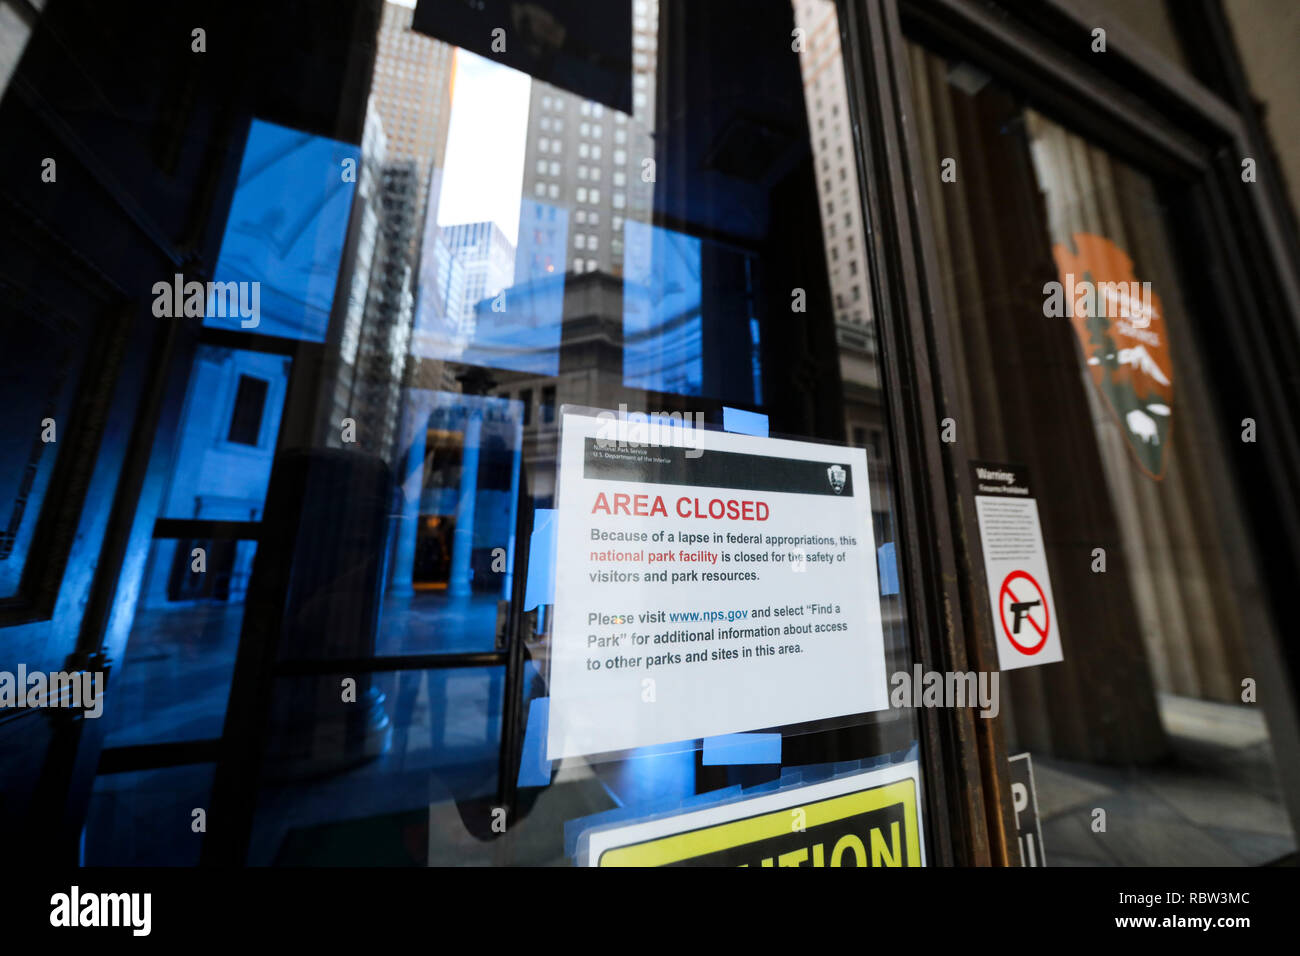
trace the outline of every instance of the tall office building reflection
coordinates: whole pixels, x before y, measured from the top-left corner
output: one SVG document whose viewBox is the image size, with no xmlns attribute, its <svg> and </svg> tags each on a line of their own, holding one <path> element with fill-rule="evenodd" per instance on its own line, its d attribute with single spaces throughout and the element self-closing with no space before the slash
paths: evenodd
<svg viewBox="0 0 1300 956">
<path fill-rule="evenodd" d="M 455 51 L 450 46 L 411 30 L 412 8 L 389 2 L 383 6 L 359 175 L 359 198 L 352 217 L 350 243 L 351 281 L 339 285 L 348 298 L 335 306 L 342 316 L 337 335 L 337 360 L 332 399 L 320 417 L 321 443 L 338 447 L 344 440 L 343 420 L 366 423 L 352 437 L 361 448 L 392 462 L 403 402 L 401 388 L 407 374 L 406 357 L 410 351 L 419 284 L 418 261 L 422 225 L 431 212 L 436 219 L 437 192 L 429 187 L 434 171 L 441 166 L 447 147 L 454 79 Z"/>
<path fill-rule="evenodd" d="M 835 333 L 844 397 L 845 432 L 851 443 L 867 449 L 873 465 L 885 464 L 888 450 L 883 437 L 886 431 L 879 366 L 877 362 L 861 201 L 837 12 L 834 0 L 792 0 L 796 26 L 803 31 L 798 56 L 803 85 L 828 276 L 833 303 Z M 887 522 L 890 513 L 884 488 L 874 479 L 871 486 L 874 518 L 880 524 Z M 876 468 L 873 477 L 884 472 Z"/>
</svg>

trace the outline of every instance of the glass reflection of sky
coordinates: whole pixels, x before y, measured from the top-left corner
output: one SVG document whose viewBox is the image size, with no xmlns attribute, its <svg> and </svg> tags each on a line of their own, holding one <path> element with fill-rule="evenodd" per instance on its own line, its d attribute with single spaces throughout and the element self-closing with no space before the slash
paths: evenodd
<svg viewBox="0 0 1300 956">
<path fill-rule="evenodd" d="M 325 338 L 356 182 L 343 182 L 344 160 L 359 163 L 360 147 L 254 119 L 246 143 L 236 189 L 214 277 L 217 282 L 260 282 L 260 322 L 255 332 L 318 341 Z M 240 329 L 240 317 L 206 317 L 206 325 Z"/>
<path fill-rule="evenodd" d="M 704 390 L 702 342 L 701 241 L 690 236 L 629 219 L 625 224 L 625 275 L 623 317 L 624 343 L 624 384 L 628 387 L 699 396 Z"/>
</svg>

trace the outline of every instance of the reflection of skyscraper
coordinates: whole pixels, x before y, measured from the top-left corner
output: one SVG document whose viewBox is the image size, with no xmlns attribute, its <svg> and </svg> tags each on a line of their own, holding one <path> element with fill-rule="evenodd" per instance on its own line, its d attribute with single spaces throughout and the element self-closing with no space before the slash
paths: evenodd
<svg viewBox="0 0 1300 956">
<path fill-rule="evenodd" d="M 653 139 L 658 23 L 658 0 L 633 0 L 633 113 L 632 117 L 540 82 L 532 83 L 522 198 L 570 208 L 568 258 L 572 265 L 560 271 L 585 272 L 598 270 L 621 276 L 623 272 L 625 220 L 650 221 L 654 185 L 648 161 L 654 161 Z"/>
<path fill-rule="evenodd" d="M 466 283 L 464 278 L 465 264 L 451 249 L 443 232 L 435 227 L 432 238 L 426 237 L 426 250 L 432 248 L 432 254 L 426 253 L 422 259 L 422 272 L 426 261 L 432 266 L 428 275 L 421 274 L 421 309 L 427 309 L 431 317 L 444 319 L 443 323 L 431 323 L 428 328 L 458 331 L 458 326 L 447 317 L 456 317 L 455 322 L 465 313 L 465 304 Z M 420 355 L 435 355 L 440 353 L 421 347 L 415 350 Z M 417 328 L 425 329 L 423 321 Z"/>
<path fill-rule="evenodd" d="M 481 302 L 477 308 L 481 319 L 475 323 L 475 360 L 490 366 L 547 375 L 556 375 L 563 317 L 566 256 L 569 214 L 566 208 L 525 198 L 520 203 L 519 242 L 515 252 L 514 277 L 504 312 L 492 313 L 488 302 Z"/>
<path fill-rule="evenodd" d="M 377 111 L 370 107 L 367 113 L 362 139 L 360 157 L 355 170 L 356 189 L 346 241 L 344 260 L 345 270 L 336 291 L 330 328 L 330 334 L 332 373 L 328 378 L 333 387 L 322 396 L 322 413 L 318 422 L 324 441 L 336 445 L 340 442 L 340 424 L 344 418 L 354 417 L 352 395 L 356 381 L 359 348 L 370 299 L 371 277 L 380 238 L 380 219 L 382 211 L 379 195 L 381 171 L 386 149 L 385 136 Z M 362 434 L 369 434 L 370 428 L 364 428 Z"/>
<path fill-rule="evenodd" d="M 796 24 L 802 31 L 802 47 L 799 54 L 819 202 L 843 389 L 845 430 L 852 444 L 868 449 L 869 461 L 888 461 L 889 449 L 883 438 L 886 431 L 865 258 L 865 234 L 860 214 L 861 200 L 857 178 L 836 4 L 831 0 L 792 0 Z M 873 469 L 870 489 L 878 521 L 887 512 L 880 469 Z"/>
<path fill-rule="evenodd" d="M 492 367 L 516 368 L 508 356 L 535 350 L 533 328 L 552 325 L 551 348 L 558 344 L 559 313 L 547 322 L 546 294 L 528 283 L 527 270 L 517 276 L 516 251 L 499 226 L 491 220 L 440 227 L 426 220 L 420 267 L 420 293 L 412 349 L 413 355 Z M 528 230 L 528 256 L 536 255 L 532 229 Z M 562 214 L 557 227 L 562 238 L 565 224 Z M 562 291 L 562 272 L 553 274 Z M 552 211 L 552 231 L 557 226 Z"/>
<path fill-rule="evenodd" d="M 823 225 L 823 231 L 838 337 L 842 344 L 863 348 L 869 347 L 871 313 L 853 143 L 835 3 L 825 0 L 794 0 L 795 20 L 803 32 L 803 45 L 799 53 Z"/>
<path fill-rule="evenodd" d="M 495 298 L 512 284 L 515 270 L 515 248 L 494 221 L 484 221 L 447 227 L 440 230 L 449 251 L 462 265 L 462 290 L 459 295 L 450 292 L 448 297 L 460 299 L 460 314 L 448 315 L 462 332 L 473 336 L 475 308 L 482 300 Z"/>
<path fill-rule="evenodd" d="M 356 422 L 356 443 L 363 449 L 386 456 L 396 435 L 400 393 L 413 316 L 413 283 L 411 249 L 414 243 L 417 185 L 414 160 L 388 161 L 385 135 L 376 109 L 368 112 L 357 175 L 357 186 L 347 241 L 349 272 L 342 276 L 334 308 L 329 342 L 336 347 L 331 390 L 324 397 L 326 413 L 320 422 L 326 444 L 340 445 L 342 420 L 350 418 Z"/>
<path fill-rule="evenodd" d="M 522 283 L 552 275 L 562 275 L 565 271 L 569 214 L 566 207 L 534 200 L 526 197 L 521 202 L 518 242 L 515 259 L 515 283 Z"/>
<path fill-rule="evenodd" d="M 415 162 L 409 160 L 384 163 L 381 173 L 379 189 L 380 227 L 365 318 L 358 345 L 357 374 L 353 392 L 354 418 L 364 416 L 371 424 L 373 435 L 372 450 L 386 457 L 397 434 L 401 386 L 414 316 L 413 267 L 410 251 L 417 234 L 415 219 L 418 185 Z"/>
<path fill-rule="evenodd" d="M 392 160 L 411 160 L 415 162 L 417 187 L 414 207 L 422 213 L 429 198 L 429 179 L 431 170 L 442 165 L 447 143 L 451 106 L 454 49 L 446 44 L 410 30 L 413 8 L 389 2 L 384 4 L 372 87 L 373 107 L 378 110 L 387 138 L 387 159 Z"/>
<path fill-rule="evenodd" d="M 335 305 L 343 320 L 338 335 L 338 366 L 324 428 L 327 443 L 338 445 L 344 417 L 356 421 L 356 443 L 363 448 L 386 457 L 397 434 L 401 394 L 414 317 L 420 225 L 426 215 L 431 171 L 442 164 L 449 128 L 454 51 L 450 46 L 410 30 L 412 8 L 385 2 L 380 24 L 358 191 L 352 226 L 353 272 L 346 285 L 347 301 Z"/>
</svg>

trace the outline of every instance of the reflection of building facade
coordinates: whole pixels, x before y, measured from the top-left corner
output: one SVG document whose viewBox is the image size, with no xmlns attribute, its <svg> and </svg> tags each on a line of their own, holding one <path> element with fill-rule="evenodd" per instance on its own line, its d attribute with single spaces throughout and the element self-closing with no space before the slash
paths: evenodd
<svg viewBox="0 0 1300 956">
<path fill-rule="evenodd" d="M 356 190 L 344 247 L 343 267 L 338 282 L 327 340 L 331 345 L 331 382 L 321 399 L 322 412 L 318 424 L 322 442 L 337 447 L 341 442 L 341 423 L 358 415 L 355 396 L 360 380 L 360 346 L 367 317 L 372 309 L 372 276 L 382 269 L 385 253 L 382 240 L 382 169 L 386 153 L 386 140 L 380 119 L 373 102 L 367 113 L 359 158 L 355 171 Z M 368 445 L 376 436 L 364 415 L 361 433 Z"/>
<path fill-rule="evenodd" d="M 431 245 L 430 237 L 423 234 L 423 223 L 436 224 L 440 171 L 443 165 L 448 139 L 455 69 L 455 48 L 411 29 L 413 5 L 384 2 L 371 87 L 374 106 L 381 118 L 388 138 L 387 158 L 390 162 L 407 161 L 414 163 L 415 191 L 413 202 L 414 226 L 409 242 L 410 288 L 417 301 L 411 310 L 423 309 L 424 296 L 435 287 L 419 266 L 421 241 Z M 449 304 L 458 309 L 458 267 L 453 262 L 442 286 L 442 308 Z M 419 332 L 411 331 L 404 351 L 420 354 L 416 346 Z M 412 315 L 412 324 L 419 328 L 416 315 Z M 440 385 L 447 376 L 438 373 Z"/>
<path fill-rule="evenodd" d="M 396 435 L 400 404 L 400 390 L 414 314 L 413 269 L 409 252 L 415 236 L 417 181 L 414 162 L 389 162 L 382 167 L 379 188 L 380 224 L 365 317 L 357 344 L 356 374 L 349 416 L 367 423 L 367 435 L 358 435 L 359 445 L 387 458 Z"/>
<path fill-rule="evenodd" d="M 555 493 L 555 462 L 558 449 L 558 409 L 565 404 L 593 408 L 615 408 L 628 397 L 624 384 L 624 330 L 622 308 L 625 282 L 604 272 L 568 276 L 547 290 L 549 295 L 557 297 L 563 320 L 559 346 L 555 352 L 555 371 L 536 374 L 506 372 L 496 375 L 501 383 L 495 390 L 498 395 L 518 401 L 523 427 L 523 454 L 529 486 L 527 492 L 540 502 L 551 502 Z"/>
<path fill-rule="evenodd" d="M 422 264 L 426 281 L 421 293 L 420 348 L 434 348 L 434 353 L 466 363 L 551 375 L 556 373 L 563 311 L 565 247 L 568 222 L 567 208 L 525 199 L 521 202 L 518 250 L 513 250 L 495 223 L 485 222 L 440 229 Z M 512 274 L 503 272 L 509 262 Z"/>
<path fill-rule="evenodd" d="M 410 29 L 412 10 L 400 4 L 384 3 L 358 179 L 358 196 L 349 240 L 354 253 L 348 260 L 354 270 L 350 281 L 340 285 L 348 301 L 336 304 L 336 311 L 347 310 L 338 340 L 339 360 L 331 410 L 322 423 L 324 442 L 338 447 L 342 442 L 341 422 L 350 417 L 356 424 L 356 446 L 388 458 L 398 431 L 402 384 L 414 323 L 420 226 L 429 200 L 429 177 L 445 154 L 449 126 L 454 49 Z"/>
<path fill-rule="evenodd" d="M 535 200 L 526 196 L 521 202 L 518 240 L 515 258 L 515 283 L 522 283 L 554 275 L 559 277 L 566 272 L 569 211 L 566 205 Z"/>
<path fill-rule="evenodd" d="M 340 281 L 334 309 L 342 312 L 341 325 L 338 330 L 340 352 L 343 365 L 351 367 L 355 362 L 369 296 L 370 276 L 379 239 L 381 210 L 378 196 L 380 172 L 386 153 L 386 142 L 378 112 L 371 107 L 367 113 L 361 148 L 361 155 L 356 171 L 357 188 L 344 258 L 345 268 L 350 270 Z M 331 424 L 346 416 L 351 382 L 346 369 L 341 369 L 337 378 L 336 414 L 328 417 Z"/>
<path fill-rule="evenodd" d="M 836 5 L 830 0 L 793 0 L 796 24 L 803 32 L 799 57 L 813 158 L 828 276 L 833 303 L 840 369 L 843 385 L 846 435 L 852 445 L 866 448 L 872 465 L 887 464 L 879 368 L 876 357 L 860 200 Z M 882 488 L 872 482 L 872 499 L 877 521 L 886 520 L 888 512 Z"/>
<path fill-rule="evenodd" d="M 483 299 L 476 306 L 475 325 L 477 330 L 473 342 L 461 355 L 461 361 L 499 369 L 509 369 L 541 375 L 557 374 L 564 317 L 563 313 L 566 282 L 564 275 L 550 275 L 515 284 L 509 291 L 503 311 L 495 311 L 493 299 Z"/>
<path fill-rule="evenodd" d="M 431 218 L 426 220 L 419 269 L 419 291 L 416 322 L 412 340 L 412 355 L 453 359 L 462 342 L 459 326 L 453 317 L 463 315 L 465 289 L 464 262 L 452 252 L 440 227 Z"/>
<path fill-rule="evenodd" d="M 372 88 L 373 108 L 378 110 L 388 140 L 387 155 L 389 160 L 409 160 L 415 163 L 416 194 L 414 209 L 422 212 L 430 198 L 429 185 L 432 170 L 442 165 L 448 137 L 453 81 L 454 47 L 410 30 L 413 8 L 386 1 L 383 9 Z"/>
<path fill-rule="evenodd" d="M 847 94 L 835 4 L 824 0 L 794 0 L 796 23 L 803 31 L 803 43 L 799 56 L 804 85 L 829 274 L 838 335 L 842 344 L 864 349 L 872 338 L 868 326 L 871 320 L 863 231 Z"/>
<path fill-rule="evenodd" d="M 342 424 L 349 418 L 355 425 L 356 446 L 386 458 L 395 439 L 400 408 L 400 389 L 413 318 L 412 266 L 411 251 L 415 234 L 417 185 L 414 161 L 388 161 L 385 135 L 373 102 L 368 114 L 356 176 L 357 186 L 346 243 L 345 268 L 339 280 L 328 341 L 331 345 L 332 381 L 322 396 L 321 435 L 324 444 L 339 448 L 343 442 Z"/>
<path fill-rule="evenodd" d="M 524 307 L 534 303 L 534 298 L 521 298 L 516 251 L 496 222 L 484 221 L 441 227 L 429 220 L 426 224 L 420 267 L 421 286 L 412 354 L 468 363 L 513 367 L 508 360 L 492 357 L 528 350 L 528 344 L 511 339 L 516 330 L 538 328 L 538 316 Z M 529 230 L 530 244 L 525 255 L 537 255 L 531 237 L 536 230 Z M 558 335 L 558 312 L 554 320 Z"/>
<path fill-rule="evenodd" d="M 495 298 L 512 283 L 515 269 L 515 249 L 495 222 L 483 221 L 440 228 L 450 255 L 460 261 L 460 289 L 456 291 L 448 290 L 448 301 L 459 301 L 460 312 L 447 315 L 464 334 L 473 336 L 475 310 L 483 300 Z"/>
<path fill-rule="evenodd" d="M 598 270 L 622 276 L 624 265 L 624 222 L 628 219 L 649 221 L 653 198 L 653 178 L 656 68 L 658 39 L 658 0 L 633 0 L 633 112 L 631 116 L 536 80 L 532 83 L 523 184 L 523 199 L 570 208 L 569 267 L 560 271 L 579 273 Z"/>
</svg>

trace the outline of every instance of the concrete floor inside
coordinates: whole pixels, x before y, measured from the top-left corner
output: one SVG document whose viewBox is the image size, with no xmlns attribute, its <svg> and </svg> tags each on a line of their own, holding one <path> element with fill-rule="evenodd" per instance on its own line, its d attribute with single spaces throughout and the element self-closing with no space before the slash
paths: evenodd
<svg viewBox="0 0 1300 956">
<path fill-rule="evenodd" d="M 373 676 L 383 752 L 340 773 L 266 782 L 260 790 L 250 864 L 536 865 L 569 863 L 564 834 L 566 823 L 617 807 L 663 806 L 694 794 L 694 754 L 688 750 L 644 753 L 636 759 L 593 765 L 582 759 L 564 761 L 550 786 L 523 790 L 521 813 L 508 834 L 494 839 L 490 825 L 497 780 L 504 670 L 497 667 L 392 672 Z M 1262 865 L 1295 854 L 1296 841 L 1280 798 L 1263 714 L 1258 709 L 1161 695 L 1160 715 L 1173 745 L 1175 757 L 1155 767 L 1123 768 L 1080 764 L 1033 755 L 1047 866 L 1165 865 L 1188 866 Z M 140 612 L 120 677 L 106 701 L 110 746 L 214 737 L 221 733 L 242 612 L 240 605 L 204 605 Z M 211 764 L 99 777 L 87 825 L 86 862 L 184 864 L 196 861 L 198 839 L 189 832 L 190 813 L 204 805 L 214 769 Z M 497 597 L 488 594 L 454 602 L 440 591 L 387 601 L 375 651 L 380 654 L 491 650 L 494 639 Z M 1096 808 L 1106 810 L 1105 832 L 1092 828 Z M 159 822 L 174 816 L 175 831 Z"/>
</svg>

